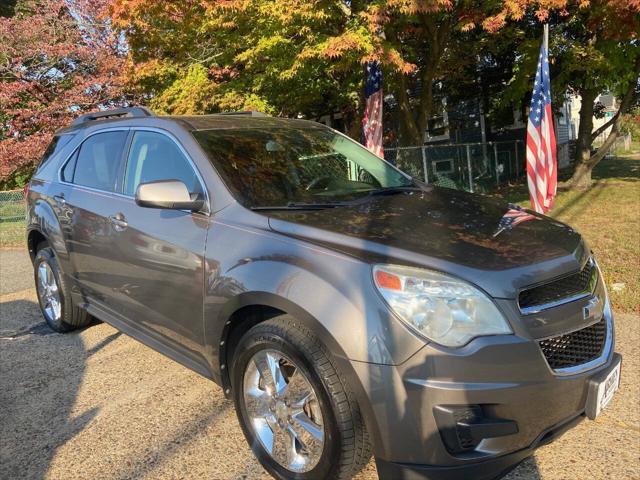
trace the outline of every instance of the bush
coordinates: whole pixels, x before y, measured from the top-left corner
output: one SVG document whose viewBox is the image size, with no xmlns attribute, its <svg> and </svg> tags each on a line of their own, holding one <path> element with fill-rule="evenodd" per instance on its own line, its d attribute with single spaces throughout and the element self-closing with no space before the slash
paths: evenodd
<svg viewBox="0 0 640 480">
<path fill-rule="evenodd" d="M 621 127 L 621 133 L 625 134 L 630 133 L 633 140 L 640 140 L 640 106 L 637 106 L 628 113 L 622 116 Z"/>
<path fill-rule="evenodd" d="M 24 188 L 24 187 L 30 180 L 34 172 L 35 168 L 34 164 L 27 164 L 29 165 L 24 165 L 11 173 L 4 179 L 0 183 L 0 190 L 12 190 Z"/>
</svg>

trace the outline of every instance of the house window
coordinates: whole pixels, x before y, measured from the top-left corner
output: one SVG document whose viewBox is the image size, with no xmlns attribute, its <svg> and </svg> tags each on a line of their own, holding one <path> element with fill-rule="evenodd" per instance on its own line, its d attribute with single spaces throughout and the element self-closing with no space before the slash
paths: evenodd
<svg viewBox="0 0 640 480">
<path fill-rule="evenodd" d="M 567 125 L 567 121 L 566 116 L 567 115 L 566 110 L 561 110 L 563 111 L 560 111 L 557 117 L 559 126 L 560 125 Z"/>
<path fill-rule="evenodd" d="M 450 138 L 449 131 L 449 121 L 446 106 L 446 99 L 443 99 L 440 113 L 431 117 L 427 123 L 427 128 L 425 134 L 425 142 L 430 142 L 443 140 L 447 140 Z"/>
<path fill-rule="evenodd" d="M 441 115 L 433 117 L 429 120 L 427 130 L 430 137 L 440 136 L 445 135 L 448 127 L 448 123 L 446 119 L 446 111 Z"/>
</svg>

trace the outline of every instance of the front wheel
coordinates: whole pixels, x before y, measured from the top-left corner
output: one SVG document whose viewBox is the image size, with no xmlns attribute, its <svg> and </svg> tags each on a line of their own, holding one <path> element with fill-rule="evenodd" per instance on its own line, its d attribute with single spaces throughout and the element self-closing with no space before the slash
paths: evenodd
<svg viewBox="0 0 640 480">
<path fill-rule="evenodd" d="M 356 402 L 332 364 L 328 353 L 319 341 L 290 316 L 283 315 L 257 325 L 244 335 L 236 349 L 232 372 L 236 409 L 244 434 L 261 464 L 274 478 L 307 480 L 316 479 L 349 479 L 366 464 L 371 454 L 367 433 Z"/>
</svg>

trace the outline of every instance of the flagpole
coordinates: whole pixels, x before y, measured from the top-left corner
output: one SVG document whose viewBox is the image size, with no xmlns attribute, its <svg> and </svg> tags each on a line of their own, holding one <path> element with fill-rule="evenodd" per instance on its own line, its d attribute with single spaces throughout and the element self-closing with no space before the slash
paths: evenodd
<svg viewBox="0 0 640 480">
<path fill-rule="evenodd" d="M 527 182 L 529 190 L 532 209 L 539 213 L 547 213 L 553 206 L 553 199 L 556 193 L 557 181 L 557 160 L 556 141 L 551 104 L 551 95 L 548 56 L 549 28 L 546 23 L 543 27 L 543 36 L 534 84 L 527 128 L 527 148 L 526 152 L 527 166 Z"/>
</svg>

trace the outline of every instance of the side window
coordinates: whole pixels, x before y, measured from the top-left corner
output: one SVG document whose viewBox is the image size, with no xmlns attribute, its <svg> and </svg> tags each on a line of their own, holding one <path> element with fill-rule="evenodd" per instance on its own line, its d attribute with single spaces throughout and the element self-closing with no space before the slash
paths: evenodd
<svg viewBox="0 0 640 480">
<path fill-rule="evenodd" d="M 115 191 L 116 180 L 121 157 L 127 135 L 127 131 L 112 131 L 93 135 L 83 142 L 79 150 L 63 168 L 63 179 L 68 182 L 71 177 L 72 183 L 108 191 Z"/>
<path fill-rule="evenodd" d="M 71 157 L 64 166 L 62 170 L 61 177 L 64 182 L 73 183 L 73 177 L 78 156 L 78 150 L 76 150 Z"/>
<path fill-rule="evenodd" d="M 195 172 L 193 168 L 176 143 L 165 135 L 156 132 L 142 131 L 136 131 L 129 152 L 125 175 L 125 194 L 133 196 L 139 184 L 161 180 L 179 180 L 183 182 L 191 193 L 203 193 Z"/>
</svg>

